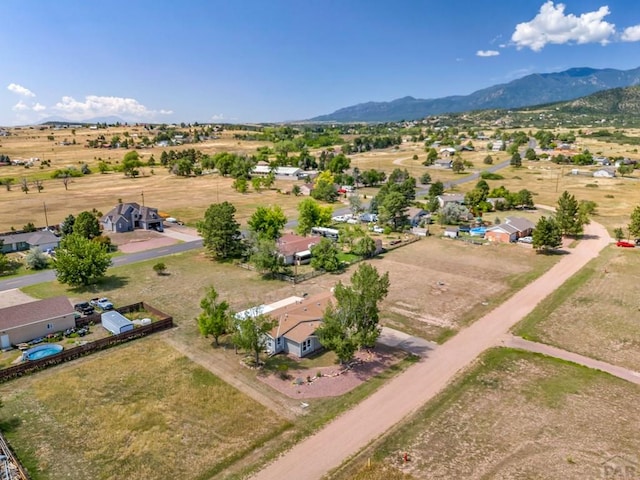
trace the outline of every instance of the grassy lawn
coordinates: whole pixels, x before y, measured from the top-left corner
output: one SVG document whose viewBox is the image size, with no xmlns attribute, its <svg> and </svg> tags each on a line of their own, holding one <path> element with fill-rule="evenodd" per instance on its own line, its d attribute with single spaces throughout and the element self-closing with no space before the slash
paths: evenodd
<svg viewBox="0 0 640 480">
<path fill-rule="evenodd" d="M 0 390 L 4 402 L 2 429 L 35 480 L 60 478 L 97 479 L 209 478 L 239 456 L 257 447 L 289 426 L 284 420 L 176 352 L 158 338 L 149 337 L 125 346 L 3 385 Z"/>
<path fill-rule="evenodd" d="M 640 266 L 640 250 L 619 248 L 611 245 L 598 258 L 593 260 L 552 295 L 545 300 L 515 328 L 515 333 L 529 339 L 555 345 L 568 350 L 640 371 L 640 326 L 637 321 L 639 304 L 637 299 L 636 288 L 637 273 Z"/>
<path fill-rule="evenodd" d="M 551 358 L 511 349 L 495 349 L 486 353 L 472 369 L 416 414 L 345 466 L 332 479 L 390 479 L 457 478 L 474 479 L 497 478 L 559 478 L 568 479 L 601 478 L 601 464 L 615 454 L 635 459 L 640 445 L 635 426 L 640 420 L 640 407 L 636 401 L 640 387 L 603 373 Z M 406 451 L 409 461 L 405 463 L 402 458 Z"/>
</svg>

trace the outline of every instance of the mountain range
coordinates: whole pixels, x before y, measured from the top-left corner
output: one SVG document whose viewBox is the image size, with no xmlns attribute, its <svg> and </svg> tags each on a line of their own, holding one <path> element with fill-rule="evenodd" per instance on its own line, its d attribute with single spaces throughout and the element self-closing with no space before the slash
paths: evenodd
<svg viewBox="0 0 640 480">
<path fill-rule="evenodd" d="M 510 82 L 489 87 L 464 96 L 451 96 L 433 99 L 419 99 L 409 96 L 387 102 L 369 102 L 342 108 L 332 113 L 315 117 L 308 121 L 315 122 L 385 122 L 420 119 L 432 115 L 490 109 L 512 109 L 577 99 L 601 91 L 640 84 L 640 67 L 631 70 L 597 69 L 584 67 L 570 69 L 562 72 L 538 74 L 532 74 Z"/>
</svg>

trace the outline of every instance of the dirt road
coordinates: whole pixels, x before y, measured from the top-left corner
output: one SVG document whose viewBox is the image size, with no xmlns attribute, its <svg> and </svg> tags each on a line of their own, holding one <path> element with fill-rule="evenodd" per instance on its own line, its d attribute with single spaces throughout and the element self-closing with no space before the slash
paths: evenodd
<svg viewBox="0 0 640 480">
<path fill-rule="evenodd" d="M 605 228 L 593 222 L 585 228 L 586 238 L 574 249 L 545 274 L 520 291 L 500 306 L 427 355 L 425 359 L 391 381 L 371 396 L 312 436 L 297 445 L 253 477 L 257 480 L 269 480 L 289 477 L 294 472 L 298 480 L 318 479 L 341 464 L 348 457 L 357 453 L 371 441 L 381 436 L 391 427 L 416 410 L 442 390 L 459 372 L 470 364 L 485 350 L 496 344 L 509 329 L 531 311 L 545 297 L 551 293 L 594 257 L 611 241 Z"/>
<path fill-rule="evenodd" d="M 549 345 L 530 341 L 524 339 L 507 333 L 503 338 L 502 343 L 505 346 L 530 351 L 565 360 L 594 369 L 602 371 L 636 384 L 640 384 L 640 373 L 632 370 L 588 357 Z"/>
</svg>

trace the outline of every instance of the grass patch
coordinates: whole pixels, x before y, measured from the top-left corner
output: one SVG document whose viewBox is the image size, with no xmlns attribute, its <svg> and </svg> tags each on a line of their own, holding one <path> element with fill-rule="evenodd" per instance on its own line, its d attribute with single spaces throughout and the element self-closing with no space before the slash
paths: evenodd
<svg viewBox="0 0 640 480">
<path fill-rule="evenodd" d="M 563 285 L 537 305 L 532 312 L 528 315 L 513 328 L 514 333 L 528 340 L 539 342 L 542 341 L 538 329 L 538 324 L 548 317 L 554 311 L 565 302 L 566 298 L 576 293 L 591 277 L 594 273 L 594 263 L 598 260 L 592 260 L 578 272 L 566 281 Z"/>
<path fill-rule="evenodd" d="M 243 455 L 290 427 L 288 423 L 201 367 L 193 363 L 156 338 L 146 338 L 90 358 L 7 384 L 2 387 L 3 417 L 13 420 L 15 427 L 6 433 L 19 458 L 24 459 L 35 479 L 67 477 L 77 479 L 110 478 L 117 465 L 117 478 L 197 478 L 218 472 L 237 457 Z"/>
</svg>

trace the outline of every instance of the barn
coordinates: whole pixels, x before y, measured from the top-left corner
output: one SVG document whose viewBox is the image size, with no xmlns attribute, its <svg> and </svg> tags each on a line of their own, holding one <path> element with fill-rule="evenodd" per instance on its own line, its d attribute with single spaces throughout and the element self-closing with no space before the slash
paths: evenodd
<svg viewBox="0 0 640 480">
<path fill-rule="evenodd" d="M 14 345 L 22 343 L 54 333 L 75 327 L 75 314 L 73 306 L 67 297 L 60 296 L 8 307 L 0 309 L 0 348 L 7 349 Z"/>
<path fill-rule="evenodd" d="M 134 330 L 134 324 L 120 313 L 114 310 L 102 313 L 101 318 L 101 322 L 103 327 L 110 332 L 115 335 L 129 331 Z"/>
</svg>

